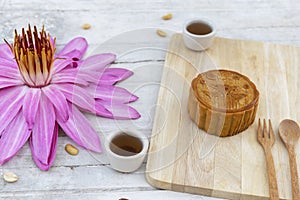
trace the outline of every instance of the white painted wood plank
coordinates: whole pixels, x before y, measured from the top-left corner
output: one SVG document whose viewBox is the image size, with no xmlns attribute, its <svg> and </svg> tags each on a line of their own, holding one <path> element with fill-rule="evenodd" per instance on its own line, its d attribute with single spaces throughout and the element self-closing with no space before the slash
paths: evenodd
<svg viewBox="0 0 300 200">
<path fill-rule="evenodd" d="M 100 1 L 93 1 L 89 3 L 82 1 L 78 3 L 67 1 L 66 4 L 74 6 L 78 5 L 78 10 L 64 10 L 67 6 L 51 3 L 47 4 L 41 8 L 41 4 L 36 2 L 36 4 L 30 5 L 32 9 L 26 9 L 26 5 L 21 11 L 19 7 L 25 4 L 11 3 L 11 9 L 15 9 L 19 12 L 7 10 L 0 12 L 1 22 L 1 38 L 6 37 L 11 38 L 14 28 L 18 28 L 25 26 L 29 23 L 40 25 L 44 24 L 49 31 L 58 38 L 58 43 L 65 43 L 71 38 L 80 35 L 85 36 L 90 43 L 97 44 L 101 43 L 123 32 L 148 27 L 158 27 L 177 31 L 181 31 L 182 25 L 185 20 L 192 17 L 204 16 L 211 19 L 217 24 L 218 30 L 218 36 L 239 39 L 246 39 L 262 41 L 277 41 L 281 43 L 300 45 L 298 33 L 299 33 L 300 16 L 298 15 L 299 9 L 299 2 L 295 0 L 287 3 L 277 2 L 277 4 L 266 1 L 262 3 L 237 3 L 241 1 L 234 1 L 225 5 L 219 1 L 212 3 L 203 2 L 190 4 L 185 3 L 181 7 L 179 0 L 173 4 L 165 3 L 166 9 L 158 9 L 162 3 L 154 4 L 135 3 L 130 1 L 125 1 L 125 3 L 104 3 Z M 172 20 L 168 21 L 161 20 L 161 16 L 168 12 L 172 12 L 174 16 Z M 93 27 L 89 30 L 84 30 L 80 27 L 85 23 L 90 23 Z M 61 7 L 61 9 L 53 10 L 54 5 Z M 231 9 L 232 5 L 241 7 Z M 103 11 L 103 5 L 109 5 Z M 94 9 L 88 9 L 91 5 Z M 144 8 L 150 6 L 149 10 Z M 150 9 L 155 6 L 157 9 Z M 4 8 L 9 5 L 5 4 Z M 85 6 L 81 5 L 85 2 Z M 266 7 L 259 7 L 264 5 Z"/>
<path fill-rule="evenodd" d="M 119 173 L 107 166 L 91 166 L 81 166 L 72 168 L 70 167 L 53 167 L 47 172 L 40 171 L 35 167 L 29 167 L 25 169 L 22 167 L 13 169 L 14 173 L 19 176 L 19 180 L 14 184 L 5 183 L 3 179 L 0 179 L 1 190 L 0 191 L 0 197 L 7 196 L 11 193 L 17 195 L 24 195 L 24 193 L 47 192 L 47 191 L 51 193 L 66 191 L 73 192 L 78 191 L 87 192 L 92 191 L 96 192 L 111 191 L 119 191 L 142 190 L 153 190 L 153 188 L 146 183 L 144 176 L 145 164 L 137 171 L 129 175 L 125 173 Z M 3 167 L 0 170 L 1 177 L 6 171 L 10 170 Z"/>
<path fill-rule="evenodd" d="M 123 198 L 130 200 L 158 199 L 171 200 L 180 200 L 184 199 L 193 200 L 218 200 L 215 198 L 207 197 L 203 197 L 198 195 L 194 195 L 169 191 L 160 190 L 144 189 L 146 190 L 138 191 L 131 190 L 125 191 L 104 191 L 92 190 L 87 192 L 83 191 L 55 191 L 51 192 L 47 191 L 39 192 L 34 192 L 23 194 L 17 194 L 4 196 L 8 198 L 12 198 L 15 200 L 25 200 L 23 199 L 38 200 L 42 199 L 45 200 L 53 200 L 57 199 L 62 200 L 70 200 L 68 199 L 77 200 L 88 199 L 98 200 L 96 199 L 105 200 L 117 200 Z"/>
<path fill-rule="evenodd" d="M 213 10 L 217 11 L 228 10 L 230 11 L 235 10 L 262 9 L 286 9 L 299 8 L 300 5 L 298 1 L 294 0 L 280 1 L 282 0 L 275 0 L 270 2 L 269 0 L 255 0 L 250 3 L 247 1 L 233 0 L 225 2 L 226 1 L 200 1 L 196 2 L 193 0 L 186 0 L 184 4 L 179 0 L 174 0 L 171 2 L 167 2 L 163 0 L 154 0 L 145 2 L 140 0 L 125 0 L 121 1 L 115 0 L 75 0 L 77 1 L 69 0 L 62 1 L 50 0 L 42 3 L 38 0 L 31 0 L 32 3 L 28 4 L 24 4 L 22 0 L 16 0 L 12 1 L 2 0 L 2 9 L 9 10 L 19 10 L 30 9 L 34 11 L 47 10 L 55 11 L 59 11 L 63 10 L 65 11 L 74 10 L 78 11 L 83 10 L 92 10 L 105 11 L 109 12 L 112 10 L 116 10 L 125 12 L 134 11 L 148 11 L 146 12 L 154 11 L 177 10 L 197 10 L 201 9 L 206 10 Z"/>
</svg>

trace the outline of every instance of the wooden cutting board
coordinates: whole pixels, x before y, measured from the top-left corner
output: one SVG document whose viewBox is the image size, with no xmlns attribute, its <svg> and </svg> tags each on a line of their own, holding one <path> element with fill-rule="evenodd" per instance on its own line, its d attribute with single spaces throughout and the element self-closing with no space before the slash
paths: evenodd
<svg viewBox="0 0 300 200">
<path fill-rule="evenodd" d="M 281 120 L 290 118 L 300 122 L 300 72 L 300 48 L 296 47 L 273 44 L 219 38 L 215 38 L 213 46 L 205 52 L 196 52 L 189 50 L 184 46 L 181 34 L 175 34 L 171 39 L 168 49 L 159 93 L 147 165 L 146 177 L 149 183 L 158 188 L 217 197 L 235 199 L 267 199 L 269 195 L 265 156 L 262 148 L 257 141 L 256 131 L 259 118 L 271 118 L 276 136 L 276 142 L 272 149 L 277 175 L 279 194 L 282 199 L 292 199 L 288 154 L 278 135 L 278 126 Z M 188 115 L 187 104 L 191 80 L 199 73 L 216 68 L 224 68 L 239 72 L 249 77 L 256 85 L 260 93 L 260 100 L 255 123 L 245 131 L 233 137 L 221 138 L 209 135 L 197 128 Z M 300 174 L 300 143 L 296 148 L 297 154 L 298 170 Z"/>
</svg>

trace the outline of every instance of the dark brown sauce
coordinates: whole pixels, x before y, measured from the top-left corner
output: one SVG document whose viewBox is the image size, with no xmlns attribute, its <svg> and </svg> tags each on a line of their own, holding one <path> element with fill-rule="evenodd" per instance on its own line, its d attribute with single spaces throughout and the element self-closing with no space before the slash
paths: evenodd
<svg viewBox="0 0 300 200">
<path fill-rule="evenodd" d="M 193 34 L 200 35 L 204 35 L 208 34 L 212 32 L 212 28 L 208 25 L 204 23 L 196 22 L 198 23 L 194 23 L 190 24 L 187 28 L 187 31 Z"/>
<path fill-rule="evenodd" d="M 112 140 L 110 144 L 110 148 L 112 152 L 121 156 L 132 156 L 137 154 L 141 152 L 143 147 L 142 141 L 138 138 L 127 134 L 125 133 L 120 133 L 119 135 L 115 136 Z"/>
</svg>

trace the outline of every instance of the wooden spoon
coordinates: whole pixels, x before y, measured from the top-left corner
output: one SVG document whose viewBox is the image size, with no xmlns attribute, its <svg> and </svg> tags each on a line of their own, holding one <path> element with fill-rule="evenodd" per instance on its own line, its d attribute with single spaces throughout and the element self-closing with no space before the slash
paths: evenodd
<svg viewBox="0 0 300 200">
<path fill-rule="evenodd" d="M 293 199 L 300 200 L 299 183 L 297 168 L 296 157 L 295 151 L 295 147 L 299 139 L 300 135 L 300 129 L 298 125 L 295 121 L 287 119 L 285 119 L 280 123 L 279 128 L 279 134 L 281 139 L 285 145 L 289 155 L 290 169 L 291 176 L 292 190 L 292 195 Z"/>
</svg>

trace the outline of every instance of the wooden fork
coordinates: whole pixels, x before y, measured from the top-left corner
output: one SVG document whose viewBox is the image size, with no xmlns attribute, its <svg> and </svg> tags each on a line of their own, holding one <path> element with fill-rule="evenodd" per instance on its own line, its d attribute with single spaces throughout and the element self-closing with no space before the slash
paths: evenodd
<svg viewBox="0 0 300 200">
<path fill-rule="evenodd" d="M 265 153 L 267 164 L 268 177 L 269 185 L 270 199 L 272 200 L 279 199 L 277 182 L 275 169 L 274 162 L 272 154 L 271 149 L 275 141 L 275 138 L 270 119 L 268 120 L 269 122 L 269 131 L 267 131 L 267 127 L 265 118 L 263 121 L 264 121 L 263 128 L 261 127 L 260 118 L 259 121 L 257 133 L 257 138 L 259 142 L 263 148 Z"/>
</svg>

